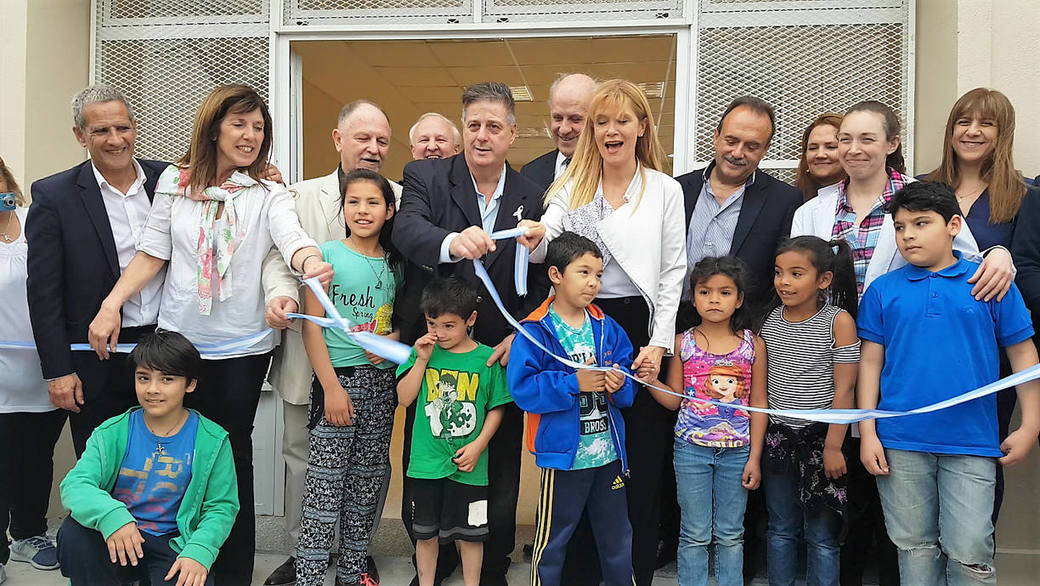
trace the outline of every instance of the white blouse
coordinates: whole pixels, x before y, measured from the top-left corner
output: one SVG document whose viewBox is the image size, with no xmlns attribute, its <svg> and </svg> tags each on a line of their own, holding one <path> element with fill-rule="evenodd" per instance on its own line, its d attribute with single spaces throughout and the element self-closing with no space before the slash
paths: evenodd
<svg viewBox="0 0 1040 586">
<path fill-rule="evenodd" d="M 0 239 L 0 300 L 0 340 L 33 344 L 26 289 L 27 271 L 26 267 L 27 249 L 25 230 L 26 208 L 16 208 L 15 213 L 22 230 L 15 242 L 5 243 Z M 34 347 L 23 349 L 0 349 L 0 413 L 31 412 L 36 414 L 57 409 L 50 401 L 46 382 L 43 378 L 38 354 Z"/>
<path fill-rule="evenodd" d="M 624 203 L 606 217 L 595 222 L 595 231 L 605 245 L 613 263 L 622 270 L 628 281 L 617 275 L 608 280 L 605 269 L 603 283 L 612 288 L 615 295 L 630 282 L 646 302 L 650 311 L 649 345 L 665 348 L 669 355 L 674 345 L 675 324 L 686 267 L 686 239 L 683 191 L 677 181 L 666 174 L 639 166 L 627 190 Z M 565 230 L 581 232 L 589 227 L 575 225 L 579 215 L 570 209 L 570 192 L 573 184 L 568 183 L 550 201 L 541 219 L 547 233 L 531 256 L 531 262 L 543 262 L 548 242 Z"/>
<path fill-rule="evenodd" d="M 264 319 L 265 303 L 261 274 L 264 260 L 273 247 L 277 248 L 288 266 L 297 250 L 317 245 L 300 226 L 291 195 L 282 185 L 264 181 L 262 186 L 236 170 L 235 181 L 253 183 L 236 194 L 234 201 L 237 219 L 244 229 L 244 236 L 230 259 L 235 282 L 232 295 L 223 302 L 214 294 L 210 315 L 200 315 L 197 277 L 198 257 L 198 223 L 206 203 L 157 191 L 138 249 L 154 257 L 169 261 L 157 325 L 163 329 L 180 332 L 195 344 L 210 344 L 224 342 L 268 329 Z M 221 354 L 219 358 L 231 358 L 265 353 L 273 349 L 279 339 L 273 331 L 252 345 Z M 179 172 L 172 165 L 163 175 Z"/>
</svg>

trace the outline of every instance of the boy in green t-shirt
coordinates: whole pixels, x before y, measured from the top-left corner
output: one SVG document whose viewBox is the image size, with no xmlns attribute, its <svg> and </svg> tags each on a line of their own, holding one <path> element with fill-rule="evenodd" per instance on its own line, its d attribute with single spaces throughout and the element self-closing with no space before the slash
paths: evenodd
<svg viewBox="0 0 1040 586">
<path fill-rule="evenodd" d="M 487 513 L 487 445 L 501 423 L 503 405 L 512 401 L 507 389 L 504 370 L 497 363 L 487 366 L 493 348 L 475 342 L 467 333 L 476 321 L 477 292 L 454 277 L 432 281 L 423 291 L 420 306 L 426 318 L 428 333 L 417 340 L 409 360 L 398 368 L 398 397 L 402 406 L 417 402 L 407 477 L 413 479 L 412 503 L 413 531 L 416 540 L 416 563 L 420 586 L 433 586 L 439 543 L 459 541 L 465 585 L 479 585 L 484 540 L 488 536 Z"/>
</svg>

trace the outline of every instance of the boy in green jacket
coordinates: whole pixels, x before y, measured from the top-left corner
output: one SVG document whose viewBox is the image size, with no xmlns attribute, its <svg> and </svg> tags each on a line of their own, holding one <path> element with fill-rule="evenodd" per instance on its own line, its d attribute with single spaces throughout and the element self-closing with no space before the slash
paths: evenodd
<svg viewBox="0 0 1040 586">
<path fill-rule="evenodd" d="M 71 512 L 58 532 L 58 553 L 63 575 L 74 585 L 120 584 L 136 580 L 181 586 L 213 585 L 213 577 L 207 573 L 228 535 L 239 509 L 236 475 L 227 432 L 212 421 L 183 406 L 184 394 L 194 391 L 202 364 L 198 350 L 178 332 L 160 331 L 143 339 L 131 353 L 137 398 L 141 406 L 100 424 L 88 439 L 85 453 L 59 486 L 63 503 Z"/>
</svg>

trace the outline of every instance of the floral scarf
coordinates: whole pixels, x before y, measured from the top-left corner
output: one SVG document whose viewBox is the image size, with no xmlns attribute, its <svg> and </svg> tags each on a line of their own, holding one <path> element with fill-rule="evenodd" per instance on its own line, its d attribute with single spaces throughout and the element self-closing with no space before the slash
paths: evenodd
<svg viewBox="0 0 1040 586">
<path fill-rule="evenodd" d="M 207 187 L 201 194 L 192 193 L 188 188 L 191 172 L 189 168 L 180 168 L 177 185 L 168 190 L 157 185 L 157 190 L 204 203 L 197 211 L 197 279 L 200 315 L 210 315 L 214 293 L 221 302 L 232 296 L 233 286 L 231 259 L 235 250 L 244 237 L 244 225 L 239 221 L 234 203 L 235 196 L 243 190 L 258 183 L 244 173 L 236 171 L 222 185 Z M 218 227 L 217 212 L 222 202 L 224 206 L 222 217 L 225 225 Z"/>
</svg>

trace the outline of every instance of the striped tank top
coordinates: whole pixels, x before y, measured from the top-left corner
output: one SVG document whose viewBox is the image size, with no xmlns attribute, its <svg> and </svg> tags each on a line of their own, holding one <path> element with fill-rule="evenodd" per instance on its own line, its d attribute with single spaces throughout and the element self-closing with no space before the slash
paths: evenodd
<svg viewBox="0 0 1040 586">
<path fill-rule="evenodd" d="M 713 400 L 738 406 L 748 406 L 750 398 L 752 365 L 755 359 L 754 334 L 749 330 L 743 330 L 741 343 L 735 350 L 723 355 L 717 355 L 702 349 L 697 345 L 692 328 L 682 334 L 680 346 L 680 357 L 683 363 L 683 383 L 685 396 Z M 675 430 L 676 436 L 692 444 L 708 447 L 739 447 L 750 446 L 749 427 L 749 413 L 744 409 L 721 407 L 711 404 L 685 399 L 680 407 Z"/>
<path fill-rule="evenodd" d="M 831 407 L 835 393 L 834 363 L 857 363 L 859 359 L 859 341 L 851 345 L 836 348 L 833 332 L 835 319 L 843 310 L 835 306 L 827 304 L 811 317 L 798 323 L 785 320 L 783 304 L 776 308 L 766 319 L 760 333 L 767 350 L 767 396 L 769 409 L 827 409 Z M 810 421 L 770 415 L 770 421 L 798 429 L 808 426 Z"/>
</svg>

